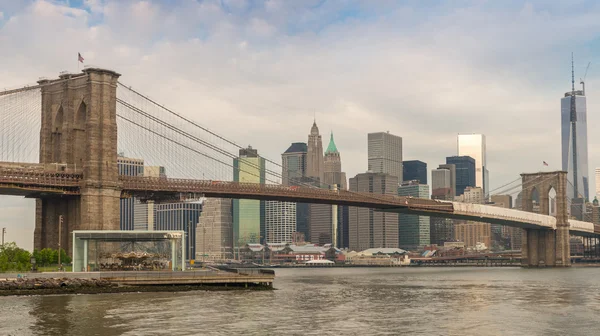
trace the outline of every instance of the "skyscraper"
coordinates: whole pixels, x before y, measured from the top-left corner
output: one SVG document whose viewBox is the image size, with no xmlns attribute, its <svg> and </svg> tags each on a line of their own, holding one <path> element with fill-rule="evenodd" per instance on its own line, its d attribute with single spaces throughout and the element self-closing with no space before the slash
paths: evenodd
<svg viewBox="0 0 600 336">
<path fill-rule="evenodd" d="M 366 208 L 349 207 L 349 250 L 361 251 L 369 248 L 384 247 L 389 247 L 394 248 L 398 247 L 398 214 L 385 212 L 381 212 Z M 348 182 L 351 191 L 390 195 L 397 195 L 398 181 L 398 177 L 387 174 L 367 172 L 367 173 L 358 174 Z"/>
<path fill-rule="evenodd" d="M 314 185 L 318 185 L 320 181 L 313 181 L 311 178 L 307 177 L 307 157 L 308 147 L 306 143 L 300 142 L 296 142 L 291 144 L 289 148 L 282 154 L 282 184 L 285 186 L 295 186 L 309 184 Z M 304 235 L 304 239 L 309 239 L 309 221 L 310 217 L 309 204 L 305 203 L 296 203 L 296 230 Z"/>
<path fill-rule="evenodd" d="M 374 173 L 382 173 L 397 177 L 399 182 L 403 181 L 402 156 L 402 138 L 389 133 L 389 132 L 368 133 L 368 170 Z"/>
<path fill-rule="evenodd" d="M 270 201 L 266 201 L 265 204 L 266 219 L 265 228 L 266 243 L 291 243 L 292 233 L 296 232 L 296 203 L 288 202 Z"/>
<path fill-rule="evenodd" d="M 136 199 L 134 205 L 134 230 L 146 230 L 150 231 L 154 230 L 155 219 L 154 218 L 154 208 L 155 202 L 152 200 L 147 200 L 146 202 L 142 202 Z M 166 177 L 166 172 L 165 167 L 161 166 L 144 166 L 143 177 Z"/>
<path fill-rule="evenodd" d="M 454 200 L 456 192 L 456 168 L 454 164 L 442 164 L 436 169 L 432 170 L 432 194 L 431 198 L 439 200 L 452 201 Z M 430 243 L 441 246 L 446 242 L 454 240 L 454 223 L 452 219 L 437 217 L 430 217 Z"/>
<path fill-rule="evenodd" d="M 335 187 L 346 191 L 347 187 L 346 173 L 342 172 L 341 161 L 341 157 L 334 140 L 333 133 L 331 133 L 330 140 L 324 156 L 324 181 L 325 185 Z M 343 243 L 343 239 L 339 236 L 346 234 L 347 236 L 348 225 L 347 216 L 343 215 L 348 213 L 344 206 L 332 205 L 331 208 L 332 214 L 331 243 L 338 247 Z"/>
<path fill-rule="evenodd" d="M 282 184 L 285 186 L 292 186 L 297 185 L 302 178 L 307 176 L 307 154 L 308 148 L 306 143 L 301 142 L 291 143 L 289 148 L 282 154 Z"/>
<path fill-rule="evenodd" d="M 487 169 L 486 154 L 486 139 L 484 134 L 458 134 L 458 156 L 469 156 L 475 160 L 475 166 L 476 170 L 475 177 L 475 186 L 482 188 L 485 197 L 487 197 L 489 180 L 489 173 Z"/>
<path fill-rule="evenodd" d="M 417 180 L 421 184 L 427 184 L 427 163 L 417 160 L 410 160 L 408 161 L 403 161 L 403 181 L 410 181 Z"/>
<path fill-rule="evenodd" d="M 468 187 L 474 187 L 476 183 L 476 175 L 475 160 L 468 156 L 453 156 L 446 158 L 446 163 L 447 165 L 451 164 L 455 166 L 455 177 L 456 185 L 455 189 L 456 191 L 455 196 L 459 196 L 463 194 L 465 189 Z"/>
<path fill-rule="evenodd" d="M 207 198 L 204 202 L 202 211 L 199 222 L 196 228 L 196 258 L 200 260 L 221 260 L 233 258 L 233 239 L 232 235 L 233 231 L 232 206 L 232 200 L 220 198 Z"/>
<path fill-rule="evenodd" d="M 307 167 L 306 176 L 317 178 L 322 183 L 324 179 L 324 161 L 323 152 L 322 139 L 315 121 L 314 121 L 312 126 L 308 137 L 307 148 Z"/>
<path fill-rule="evenodd" d="M 568 178 L 567 192 L 569 199 L 578 198 L 589 200 L 589 178 L 588 161 L 587 118 L 586 96 L 583 90 L 575 90 L 574 83 L 574 72 L 572 73 L 572 90 L 566 93 L 561 100 L 561 130 L 562 164 L 562 170 L 568 172 Z"/>
<path fill-rule="evenodd" d="M 341 161 L 341 157 L 336 145 L 334 141 L 333 133 L 331 133 L 330 140 L 329 144 L 325 152 L 324 157 L 324 183 L 329 186 L 336 185 L 341 189 L 347 189 L 347 183 L 346 176 L 345 172 L 342 172 Z"/>
<path fill-rule="evenodd" d="M 196 254 L 196 227 L 199 221 L 202 209 L 202 203 L 198 202 L 181 202 L 177 203 L 169 203 L 155 204 L 154 208 L 155 226 L 156 230 L 181 230 L 185 231 L 186 259 L 194 258 Z"/>
<path fill-rule="evenodd" d="M 412 215 L 404 214 L 399 214 L 398 216 L 399 230 L 399 247 L 403 249 L 414 250 L 420 247 L 430 244 L 430 220 L 429 216 Z M 398 196 L 410 196 L 420 198 L 429 198 L 429 186 L 425 184 L 421 184 L 417 179 L 412 181 L 404 181 L 398 188 Z"/>
<path fill-rule="evenodd" d="M 233 199 L 233 242 L 235 247 L 240 247 L 250 243 L 261 243 L 261 235 L 264 239 L 264 226 L 265 216 L 264 201 L 241 199 Z M 265 159 L 259 156 L 257 150 L 250 147 L 239 150 L 239 157 L 234 159 L 234 182 L 265 184 Z"/>
<path fill-rule="evenodd" d="M 309 204 L 309 234 L 307 238 L 310 242 L 321 245 L 324 244 L 332 243 L 332 227 L 334 219 L 332 212 L 332 206 L 323 204 Z M 317 127 L 316 122 L 314 122 L 308 135 L 307 162 L 307 177 L 311 179 L 313 184 L 322 188 L 326 188 L 330 187 L 324 182 L 324 158 L 322 142 L 322 138 Z"/>
<path fill-rule="evenodd" d="M 144 172 L 144 159 L 128 158 L 121 153 L 117 159 L 118 175 L 135 176 L 142 176 Z M 136 203 L 136 199 L 133 197 L 128 198 L 124 198 L 120 200 L 120 230 L 134 230 L 134 207 Z"/>
<path fill-rule="evenodd" d="M 483 243 L 488 248 L 490 247 L 491 239 L 491 227 L 489 223 L 484 223 L 472 221 L 455 221 L 455 239 L 464 242 L 466 247 L 475 247 L 479 243 Z M 484 203 L 484 194 L 482 188 L 478 187 L 467 187 L 464 192 L 458 200 L 458 201 L 467 203 L 482 204 Z"/>
</svg>

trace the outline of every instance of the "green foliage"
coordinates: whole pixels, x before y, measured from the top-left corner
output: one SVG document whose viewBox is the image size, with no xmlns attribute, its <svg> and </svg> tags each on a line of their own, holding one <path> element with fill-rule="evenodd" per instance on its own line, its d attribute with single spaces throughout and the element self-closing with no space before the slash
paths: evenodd
<svg viewBox="0 0 600 336">
<path fill-rule="evenodd" d="M 21 272 L 30 270 L 31 268 L 30 260 L 31 254 L 27 251 L 18 247 L 15 242 L 5 243 L 4 245 L 0 245 L 0 272 L 19 271 Z"/>
<path fill-rule="evenodd" d="M 34 250 L 33 255 L 36 260 L 36 265 L 41 266 L 58 265 L 58 250 L 53 249 L 49 248 L 45 248 L 41 250 Z M 61 249 L 61 261 L 62 265 L 71 263 L 71 258 L 69 257 L 64 249 Z"/>
</svg>

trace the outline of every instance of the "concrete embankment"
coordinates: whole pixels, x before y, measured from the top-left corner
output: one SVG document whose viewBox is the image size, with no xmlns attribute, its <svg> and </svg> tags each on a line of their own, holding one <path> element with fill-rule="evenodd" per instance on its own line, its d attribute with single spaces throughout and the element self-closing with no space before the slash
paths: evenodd
<svg viewBox="0 0 600 336">
<path fill-rule="evenodd" d="M 73 294 L 111 293 L 130 292 L 184 291 L 195 290 L 223 290 L 246 289 L 273 289 L 274 272 L 270 270 L 245 269 L 241 270 L 217 271 L 209 270 L 178 272 L 90 272 L 54 273 L 0 274 L 0 296 L 17 295 Z"/>
</svg>

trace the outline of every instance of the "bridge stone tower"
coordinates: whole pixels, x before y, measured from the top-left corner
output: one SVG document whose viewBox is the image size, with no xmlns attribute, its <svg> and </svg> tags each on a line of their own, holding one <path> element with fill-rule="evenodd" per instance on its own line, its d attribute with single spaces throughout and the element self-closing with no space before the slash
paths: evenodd
<svg viewBox="0 0 600 336">
<path fill-rule="evenodd" d="M 556 193 L 556 230 L 523 229 L 522 244 L 522 266 L 529 267 L 566 267 L 571 265 L 570 258 L 570 242 L 569 227 L 567 207 L 567 172 L 563 171 L 555 172 L 542 172 L 530 174 L 521 174 L 522 178 L 522 211 L 533 212 L 533 206 L 532 198 L 534 189 L 537 189 L 540 201 L 540 214 L 549 215 L 549 192 L 553 187 Z"/>
<path fill-rule="evenodd" d="M 116 88 L 119 74 L 109 70 L 94 68 L 88 68 L 77 74 L 62 74 L 58 80 L 41 80 L 42 103 L 40 141 L 40 162 L 49 166 L 56 163 L 56 169 L 81 172 L 83 176 L 80 196 L 65 196 L 61 197 L 40 195 L 36 202 L 36 224 L 34 234 L 34 247 L 38 249 L 47 247 L 56 248 L 58 244 L 59 216 L 63 215 L 63 223 L 61 227 L 61 247 L 70 253 L 72 230 L 119 230 L 119 212 L 120 186 L 118 180 L 117 157 Z"/>
</svg>

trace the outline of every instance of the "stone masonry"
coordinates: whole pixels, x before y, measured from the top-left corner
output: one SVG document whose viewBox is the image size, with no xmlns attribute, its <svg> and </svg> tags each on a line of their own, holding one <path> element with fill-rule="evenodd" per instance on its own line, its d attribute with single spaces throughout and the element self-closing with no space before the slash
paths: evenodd
<svg viewBox="0 0 600 336">
<path fill-rule="evenodd" d="M 522 244 L 522 266 L 529 267 L 566 267 L 571 265 L 570 258 L 570 250 L 569 227 L 567 208 L 567 172 L 561 171 L 556 172 L 543 172 L 531 174 L 521 174 L 522 178 L 522 210 L 530 212 L 533 212 L 533 208 L 532 197 L 534 189 L 537 189 L 540 201 L 540 214 L 549 215 L 549 192 L 553 187 L 556 193 L 556 223 L 557 227 L 555 231 L 549 230 L 523 229 Z"/>
<path fill-rule="evenodd" d="M 118 180 L 117 157 L 116 91 L 119 74 L 113 71 L 96 68 L 87 68 L 80 74 L 62 74 L 58 80 L 42 80 L 37 83 L 42 85 L 42 109 L 40 139 L 40 163 L 55 164 L 59 173 L 65 167 L 84 173 L 80 196 L 65 196 L 61 197 L 40 195 L 36 202 L 36 222 L 34 234 L 34 248 L 39 249 L 47 247 L 57 248 L 59 215 L 63 215 L 63 223 L 61 229 L 61 246 L 70 254 L 72 230 L 119 230 L 119 202 L 121 190 Z"/>
</svg>

